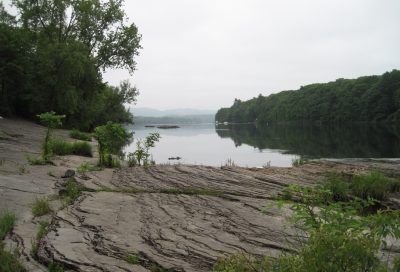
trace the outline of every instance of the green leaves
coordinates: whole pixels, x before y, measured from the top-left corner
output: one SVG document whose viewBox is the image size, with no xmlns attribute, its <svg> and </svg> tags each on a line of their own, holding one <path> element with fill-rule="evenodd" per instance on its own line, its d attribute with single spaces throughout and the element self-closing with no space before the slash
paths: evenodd
<svg viewBox="0 0 400 272">
<path fill-rule="evenodd" d="M 96 127 L 94 133 L 95 133 L 95 137 L 98 141 L 100 161 L 99 162 L 100 165 L 103 166 L 106 160 L 106 157 L 108 154 L 119 155 L 121 152 L 122 147 L 126 145 L 130 142 L 132 137 L 132 133 L 129 133 L 122 125 L 110 122 L 106 123 L 108 124 L 102 126 Z"/>
<path fill-rule="evenodd" d="M 139 166 L 143 165 L 145 166 L 150 165 L 156 163 L 151 159 L 151 155 L 148 150 L 152 147 L 154 147 L 156 142 L 158 142 L 161 137 L 158 133 L 151 133 L 143 140 L 141 139 L 137 140 L 136 145 L 136 149 L 133 153 L 129 153 L 128 158 L 128 165 L 132 167 L 137 165 Z"/>
<path fill-rule="evenodd" d="M 51 112 L 47 112 L 37 115 L 37 116 L 40 120 L 41 123 L 51 129 L 57 128 L 62 126 L 62 121 L 65 117 L 65 115 L 58 115 L 53 111 L 49 111 Z"/>
</svg>

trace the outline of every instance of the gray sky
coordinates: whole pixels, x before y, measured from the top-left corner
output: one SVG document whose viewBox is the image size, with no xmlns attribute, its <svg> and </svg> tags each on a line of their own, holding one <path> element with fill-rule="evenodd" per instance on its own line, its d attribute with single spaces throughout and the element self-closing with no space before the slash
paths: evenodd
<svg viewBox="0 0 400 272">
<path fill-rule="evenodd" d="M 140 90 L 137 107 L 151 107 L 160 109 L 181 108 L 217 109 L 224 106 L 230 106 L 235 98 L 245 100 L 261 94 L 266 95 L 283 90 L 296 89 L 300 86 L 312 83 L 332 81 L 339 77 L 352 78 L 364 75 L 379 74 L 400 67 L 400 0 L 394 0 L 209 0 L 126 0 L 125 9 L 131 20 L 136 23 L 143 37 L 141 54 L 137 59 L 137 71 L 132 77 L 125 71 L 109 71 L 104 75 L 104 79 L 115 85 L 128 77 Z"/>
</svg>

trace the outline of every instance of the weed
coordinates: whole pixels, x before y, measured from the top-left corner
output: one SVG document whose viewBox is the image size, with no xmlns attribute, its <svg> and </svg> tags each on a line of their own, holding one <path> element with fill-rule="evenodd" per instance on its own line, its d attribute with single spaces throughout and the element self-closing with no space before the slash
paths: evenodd
<svg viewBox="0 0 400 272">
<path fill-rule="evenodd" d="M 82 192 L 84 189 L 84 187 L 77 182 L 76 181 L 74 178 L 69 178 L 66 184 L 66 190 L 67 194 L 66 203 L 69 204 L 73 203 L 82 193 Z"/>
<path fill-rule="evenodd" d="M 236 165 L 234 161 L 230 158 L 228 158 L 225 164 L 226 167 L 235 167 Z"/>
<path fill-rule="evenodd" d="M 22 175 L 29 172 L 28 169 L 27 169 L 25 164 L 22 165 L 21 164 L 18 168 L 18 171 L 20 175 Z"/>
<path fill-rule="evenodd" d="M 102 168 L 98 166 L 96 166 L 88 162 L 84 162 L 77 168 L 77 172 L 81 174 L 84 174 L 88 172 L 94 171 L 98 171 L 102 170 Z"/>
<path fill-rule="evenodd" d="M 88 133 L 82 132 L 76 129 L 72 129 L 69 134 L 71 138 L 72 138 L 85 141 L 91 141 L 92 139 L 92 137 L 90 133 Z"/>
<path fill-rule="evenodd" d="M 39 228 L 34 239 L 31 240 L 31 254 L 34 256 L 36 256 L 38 252 L 39 248 L 40 240 L 46 236 L 48 234 L 49 230 L 49 222 L 45 221 L 41 221 L 40 223 L 39 221 Z"/>
<path fill-rule="evenodd" d="M 129 153 L 128 156 L 128 166 L 132 167 L 133 166 L 144 166 L 155 165 L 155 161 L 153 160 L 149 151 L 150 149 L 151 148 L 155 146 L 155 143 L 159 141 L 161 137 L 159 133 L 150 133 L 144 140 L 142 139 L 138 139 L 136 143 L 136 149 L 133 153 Z"/>
<path fill-rule="evenodd" d="M 48 160 L 43 159 L 43 157 L 42 156 L 38 157 L 32 157 L 28 156 L 27 159 L 29 164 L 32 165 L 46 165 L 48 162 Z"/>
<path fill-rule="evenodd" d="M 36 199 L 31 210 L 32 214 L 36 217 L 44 215 L 50 212 L 51 210 L 49 202 L 50 201 L 46 198 L 36 198 Z"/>
<path fill-rule="evenodd" d="M 16 218 L 14 213 L 7 211 L 0 215 L 0 242 L 4 239 L 9 232 L 11 232 L 15 224 Z"/>
<path fill-rule="evenodd" d="M 26 270 L 23 266 L 19 261 L 18 259 L 20 255 L 16 252 L 9 252 L 4 249 L 3 245 L 0 244 L 0 271 L 5 272 L 25 272 Z"/>
<path fill-rule="evenodd" d="M 52 263 L 49 264 L 48 269 L 49 272 L 64 272 L 64 269 L 62 265 L 57 263 L 52 262 Z"/>
<path fill-rule="evenodd" d="M 298 167 L 305 164 L 306 163 L 306 159 L 304 157 L 300 156 L 301 157 L 296 157 L 293 159 L 292 160 L 292 166 L 294 167 Z"/>
<path fill-rule="evenodd" d="M 125 257 L 125 261 L 131 264 L 139 264 L 140 262 L 140 258 L 135 254 L 130 254 Z"/>
</svg>

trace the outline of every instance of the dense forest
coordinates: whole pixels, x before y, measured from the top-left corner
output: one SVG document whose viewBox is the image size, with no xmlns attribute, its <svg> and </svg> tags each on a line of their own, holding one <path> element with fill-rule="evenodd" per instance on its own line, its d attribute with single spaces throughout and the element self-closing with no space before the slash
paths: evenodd
<svg viewBox="0 0 400 272">
<path fill-rule="evenodd" d="M 387 122 L 400 123 L 400 70 L 394 70 L 379 76 L 367 76 L 354 79 L 337 79 L 336 81 L 322 84 L 313 84 L 301 87 L 300 89 L 291 91 L 285 91 L 267 96 L 262 96 L 261 94 L 257 97 L 243 102 L 235 98 L 234 104 L 229 108 L 223 108 L 218 111 L 215 118 L 219 122 L 269 124 L 283 122 L 292 122 L 301 123 L 305 122 L 332 123 L 367 122 Z"/>
<path fill-rule="evenodd" d="M 135 24 L 129 24 L 122 8 L 123 0 L 112 0 L 108 1 L 92 0 L 87 1 L 51 0 L 32 1 L 28 0 L 14 0 L 12 9 L 17 11 L 15 17 L 8 12 L 0 2 L 0 116 L 17 116 L 34 120 L 37 114 L 44 112 L 51 111 L 66 115 L 65 126 L 88 130 L 108 121 L 121 122 L 132 122 L 132 114 L 124 108 L 124 103 L 134 102 L 139 91 L 127 81 L 121 82 L 120 86 L 111 86 L 102 80 L 102 73 L 107 69 L 119 68 L 128 69 L 132 74 L 136 65 L 134 58 L 139 53 L 141 36 Z"/>
</svg>

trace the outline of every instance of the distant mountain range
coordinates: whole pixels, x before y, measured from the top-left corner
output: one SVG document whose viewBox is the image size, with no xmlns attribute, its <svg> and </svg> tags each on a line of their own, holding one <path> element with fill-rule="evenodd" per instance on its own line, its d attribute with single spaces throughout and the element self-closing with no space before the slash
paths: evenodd
<svg viewBox="0 0 400 272">
<path fill-rule="evenodd" d="M 185 116 L 204 115 L 215 115 L 217 111 L 218 110 L 204 110 L 188 108 L 176 109 L 165 110 L 161 110 L 150 108 L 137 108 L 133 107 L 129 110 L 135 115 L 133 116 L 155 117 L 164 117 L 169 116 L 167 117 L 180 116 Z"/>
</svg>

